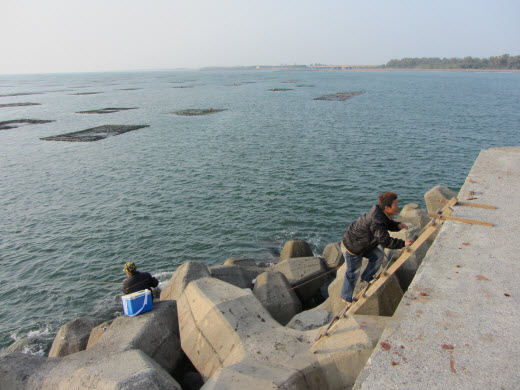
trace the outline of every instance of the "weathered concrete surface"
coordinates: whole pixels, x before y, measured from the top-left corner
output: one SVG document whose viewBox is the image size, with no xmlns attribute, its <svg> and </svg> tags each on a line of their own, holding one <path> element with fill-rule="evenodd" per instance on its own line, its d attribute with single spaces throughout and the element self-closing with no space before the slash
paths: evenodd
<svg viewBox="0 0 520 390">
<path fill-rule="evenodd" d="M 520 337 L 518 322 L 520 315 L 520 284 L 517 279 L 520 274 L 519 250 L 520 230 L 520 146 L 482 150 L 457 197 L 462 201 L 494 205 L 496 210 L 459 206 L 454 207 L 453 217 L 467 218 L 494 223 L 494 228 L 451 221 L 445 222 L 436 240 L 430 249 L 409 289 L 356 384 L 358 389 L 513 389 L 519 386 Z M 475 199 L 470 201 L 465 199 L 470 190 L 475 192 Z"/>
<path fill-rule="evenodd" d="M 279 263 L 289 258 L 310 257 L 314 256 L 314 255 L 310 246 L 308 243 L 302 240 L 291 240 L 286 242 L 283 248 L 279 258 L 278 263 Z"/>
<path fill-rule="evenodd" d="M 440 199 L 449 200 L 457 195 L 454 191 L 446 187 L 438 185 L 431 189 L 424 195 L 425 201 L 427 208 L 428 213 L 436 213 L 438 209 L 442 208 L 445 204 L 438 201 Z"/>
<path fill-rule="evenodd" d="M 86 348 L 87 349 L 89 349 L 93 347 L 105 333 L 108 329 L 111 324 L 112 324 L 113 320 L 109 320 L 97 326 L 91 331 Z"/>
<path fill-rule="evenodd" d="M 388 316 L 392 316 L 403 296 L 403 292 L 396 277 L 392 276 L 385 283 L 375 294 L 368 298 L 364 304 L 355 312 L 357 314 Z M 328 305 L 320 305 L 320 308 L 326 309 L 326 307 L 330 308 L 331 313 L 335 314 L 344 309 L 345 305 L 341 298 L 340 294 L 346 271 L 346 265 L 344 264 L 338 269 L 336 279 L 329 285 L 328 289 L 329 297 L 326 302 L 329 301 Z M 367 259 L 363 258 L 362 266 L 359 279 L 356 283 L 353 296 L 357 296 L 362 291 L 361 276 L 368 263 Z"/>
<path fill-rule="evenodd" d="M 115 389 L 180 389 L 179 385 L 170 375 L 182 357 L 178 329 L 176 302 L 172 301 L 157 302 L 153 310 L 136 317 L 119 317 L 114 320 L 97 342 L 88 349 L 62 357 L 51 358 L 15 353 L 0 356 L 0 390 L 25 389 L 29 390 L 44 389 Z"/>
<path fill-rule="evenodd" d="M 182 352 L 180 346 L 176 301 L 162 301 L 154 303 L 154 309 L 135 317 L 120 316 L 115 319 L 96 343 L 90 346 L 89 350 L 95 349 L 99 352 L 104 351 L 117 352 L 138 349 L 145 353 L 168 372 L 172 373 L 182 358 Z"/>
<path fill-rule="evenodd" d="M 179 320 L 182 348 L 200 373 L 208 380 L 202 389 L 257 389 L 282 388 L 298 390 L 325 389 L 343 389 L 352 384 L 365 363 L 388 320 L 382 317 L 356 316 L 341 320 L 336 332 L 323 342 L 316 354 L 311 354 L 310 349 L 318 330 L 304 332 L 283 327 L 274 320 L 256 298 L 250 293 L 214 278 L 203 278 L 190 283 L 179 300 Z"/>
<path fill-rule="evenodd" d="M 98 321 L 92 318 L 84 317 L 79 317 L 63 325 L 59 330 L 54 340 L 49 353 L 49 357 L 63 357 L 80 351 L 86 349 L 89 339 L 92 330 L 98 325 Z"/>
<path fill-rule="evenodd" d="M 256 267 L 257 265 L 255 261 L 253 259 L 240 257 L 234 257 L 226 259 L 223 265 L 231 265 L 243 267 Z"/>
<path fill-rule="evenodd" d="M 181 265 L 174 273 L 161 292 L 160 300 L 177 300 L 182 294 L 187 285 L 192 281 L 201 278 L 211 276 L 207 266 L 198 262 L 188 261 Z"/>
<path fill-rule="evenodd" d="M 302 305 L 299 299 L 284 275 L 279 272 L 264 272 L 257 277 L 253 293 L 275 320 L 282 325 L 286 325 L 294 316 L 302 311 Z"/>
<path fill-rule="evenodd" d="M 302 303 L 319 293 L 320 289 L 326 281 L 332 277 L 323 260 L 318 257 L 298 257 L 296 258 L 289 258 L 284 260 L 269 268 L 269 272 L 280 272 L 285 275 L 291 286 L 298 286 L 295 290 Z"/>
<path fill-rule="evenodd" d="M 93 349 L 87 351 L 83 351 L 61 358 L 44 358 L 39 356 L 14 353 L 0 356 L 0 390 L 45 390 L 68 389 L 111 390 L 139 390 L 143 389 L 166 390 L 181 390 L 179 384 L 155 362 L 140 350 L 125 351 L 121 353 L 102 353 Z"/>
<path fill-rule="evenodd" d="M 442 199 L 448 201 L 457 195 L 455 192 L 448 188 L 440 185 L 437 185 L 425 193 L 424 197 L 427 208 L 428 213 L 434 213 L 434 214 L 445 206 L 445 203 L 440 202 L 437 200 Z M 432 234 L 430 236 L 427 241 L 431 244 L 435 241 L 440 229 L 440 225 L 439 228 Z"/>
<path fill-rule="evenodd" d="M 252 289 L 253 285 L 252 280 L 261 272 L 263 272 L 263 270 L 251 277 L 245 272 L 243 267 L 239 267 L 234 265 L 216 265 L 208 268 L 210 273 L 211 277 L 224 281 L 238 287 L 243 288 L 247 288 Z"/>
<path fill-rule="evenodd" d="M 41 383 L 46 372 L 52 371 L 63 358 L 50 358 L 34 355 L 30 355 L 18 352 L 13 352 L 4 355 L 0 355 L 0 390 L 19 390 L 38 389 L 42 388 Z"/>
<path fill-rule="evenodd" d="M 427 215 L 427 211 L 420 208 L 418 204 L 414 203 L 410 203 L 405 205 L 401 211 L 396 219 L 397 220 L 406 224 L 411 223 L 415 225 L 418 225 L 421 229 L 425 227 L 430 221 L 430 219 Z"/>
<path fill-rule="evenodd" d="M 327 245 L 324 250 L 322 256 L 327 266 L 332 269 L 340 267 L 345 261 L 344 257 L 341 251 L 341 247 L 340 246 L 341 242 L 332 243 Z"/>
<path fill-rule="evenodd" d="M 328 324 L 332 320 L 333 316 L 330 312 L 324 309 L 320 308 L 314 308 L 300 313 L 294 316 L 286 326 L 293 329 L 305 331 L 319 328 Z"/>
<path fill-rule="evenodd" d="M 429 241 L 426 241 L 418 250 L 414 252 L 406 262 L 397 270 L 395 274 L 403 291 L 406 291 L 415 276 L 417 270 L 427 253 L 431 245 Z M 398 232 L 389 232 L 392 237 L 401 239 L 405 241 L 409 239 L 417 239 L 421 233 L 421 227 L 409 222 L 407 224 L 409 230 L 402 230 Z M 385 249 L 385 253 L 388 259 L 392 259 L 398 257 L 402 251 L 402 249 L 397 250 Z"/>
</svg>

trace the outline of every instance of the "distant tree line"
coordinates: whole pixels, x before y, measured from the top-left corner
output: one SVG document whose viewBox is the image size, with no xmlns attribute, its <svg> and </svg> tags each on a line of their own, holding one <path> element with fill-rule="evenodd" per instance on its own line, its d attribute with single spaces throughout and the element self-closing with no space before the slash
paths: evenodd
<svg viewBox="0 0 520 390">
<path fill-rule="evenodd" d="M 468 57 L 460 58 L 414 58 L 392 59 L 384 66 L 388 68 L 424 69 L 520 69 L 520 56 L 510 56 L 508 53 L 500 56 L 495 56 L 487 58 Z"/>
</svg>

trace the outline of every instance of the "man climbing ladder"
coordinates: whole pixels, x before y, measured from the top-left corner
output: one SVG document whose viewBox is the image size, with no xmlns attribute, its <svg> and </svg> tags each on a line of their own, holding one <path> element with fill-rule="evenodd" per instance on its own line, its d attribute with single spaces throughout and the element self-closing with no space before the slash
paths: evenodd
<svg viewBox="0 0 520 390">
<path fill-rule="evenodd" d="M 496 208 L 493 206 L 477 204 L 459 203 L 457 198 L 453 198 L 448 201 L 439 200 L 438 202 L 447 203 L 441 210 L 440 208 L 426 227 L 422 231 L 419 237 L 409 246 L 405 247 L 393 262 L 389 262 L 386 268 L 375 277 L 356 297 L 354 301 L 351 305 L 346 305 L 344 309 L 335 315 L 332 320 L 316 337 L 316 342 L 310 349 L 312 353 L 316 353 L 319 345 L 325 338 L 331 334 L 342 318 L 346 317 L 351 313 L 355 313 L 378 289 L 382 287 L 385 283 L 414 253 L 446 220 L 452 219 L 464 223 L 488 226 L 494 226 L 492 223 L 467 219 L 454 218 L 450 217 L 453 211 L 453 207 L 458 204 L 467 206 L 485 208 Z"/>
<path fill-rule="evenodd" d="M 405 241 L 391 237 L 388 232 L 408 229 L 407 225 L 394 221 L 391 217 L 398 214 L 399 207 L 396 193 L 386 192 L 379 196 L 378 204 L 373 206 L 368 212 L 359 218 L 349 226 L 343 237 L 341 248 L 346 262 L 346 272 L 341 292 L 341 298 L 349 306 L 352 302 L 352 297 L 355 285 L 359 277 L 363 256 L 369 260 L 367 267 L 360 278 L 365 285 L 369 283 L 379 269 L 384 259 L 384 252 L 378 246 L 391 249 L 399 249 L 412 244 L 412 240 Z"/>
</svg>

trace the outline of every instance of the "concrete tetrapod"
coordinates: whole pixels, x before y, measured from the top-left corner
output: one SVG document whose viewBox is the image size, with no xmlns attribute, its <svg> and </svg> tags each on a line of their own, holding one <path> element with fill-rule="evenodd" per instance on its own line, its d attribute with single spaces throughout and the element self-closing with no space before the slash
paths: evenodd
<svg viewBox="0 0 520 390">
<path fill-rule="evenodd" d="M 60 328 L 55 338 L 49 353 L 49 357 L 62 357 L 86 349 L 92 329 L 98 325 L 98 321 L 92 318 L 84 317 L 79 317 L 67 323 Z"/>
<path fill-rule="evenodd" d="M 95 349 L 99 351 L 121 351 L 137 349 L 145 353 L 165 370 L 169 373 L 172 373 L 182 359 L 182 353 L 180 345 L 177 317 L 176 301 L 161 301 L 155 303 L 153 310 L 135 317 L 120 316 L 115 319 L 96 343 L 90 343 L 89 349 Z"/>
<path fill-rule="evenodd" d="M 153 310 L 136 317 L 117 317 L 99 339 L 86 350 L 71 354 L 64 357 L 46 358 L 38 356 L 15 353 L 0 356 L 0 390 L 24 389 L 28 390 L 83 389 L 133 389 L 160 389 L 169 390 L 180 389 L 179 385 L 170 375 L 182 356 L 179 346 L 176 303 L 172 301 L 157 302 Z"/>
<path fill-rule="evenodd" d="M 178 301 L 180 335 L 182 348 L 206 381 L 202 389 L 276 389 L 280 388 L 303 389 L 344 389 L 350 387 L 368 359 L 386 324 L 387 319 L 380 317 L 356 316 L 341 320 L 335 333 L 324 342 L 316 354 L 311 354 L 310 349 L 318 330 L 300 331 L 284 327 L 275 321 L 252 293 L 213 278 L 203 278 L 190 283 Z"/>
<path fill-rule="evenodd" d="M 211 277 L 224 281 L 238 287 L 243 288 L 247 288 L 252 289 L 253 285 L 252 281 L 260 274 L 264 272 L 266 268 L 258 267 L 245 267 L 233 265 L 216 265 L 208 268 L 210 273 Z"/>
<path fill-rule="evenodd" d="M 302 311 L 302 306 L 300 301 L 296 294 L 291 288 L 291 286 L 284 275 L 279 272 L 270 271 L 258 275 L 253 291 L 253 293 L 275 320 L 285 326 L 294 316 Z"/>
<path fill-rule="evenodd" d="M 331 269 L 335 269 L 342 265 L 345 261 L 344 257 L 341 251 L 341 242 L 337 242 L 328 244 L 325 248 L 323 252 L 322 257 L 325 262 L 327 267 Z"/>
<path fill-rule="evenodd" d="M 280 263 L 289 258 L 309 257 L 313 257 L 314 255 L 310 246 L 308 243 L 302 240 L 291 240 L 286 242 L 283 248 L 279 258 L 278 263 Z"/>
<path fill-rule="evenodd" d="M 282 272 L 292 286 L 299 286 L 295 291 L 303 303 L 317 294 L 325 282 L 332 277 L 332 275 L 325 264 L 324 260 L 318 257 L 301 257 L 297 258 L 290 258 L 278 263 L 274 266 L 269 268 L 269 272 Z"/>
<path fill-rule="evenodd" d="M 141 389 L 160 390 L 180 390 L 181 388 L 175 380 L 154 361 L 140 350 L 131 350 L 115 353 L 108 352 L 102 353 L 97 349 L 86 350 L 61 358 L 46 358 L 38 356 L 15 353 L 0 356 L 0 390 L 51 390 L 62 389 L 137 390 Z"/>
<path fill-rule="evenodd" d="M 166 300 L 177 300 L 182 294 L 187 285 L 192 281 L 201 278 L 211 276 L 207 266 L 202 263 L 191 261 L 189 261 L 182 264 L 174 273 L 161 292 L 161 296 L 160 297 L 161 301 Z"/>
<path fill-rule="evenodd" d="M 392 316 L 403 296 L 403 292 L 395 275 L 392 275 L 384 285 L 379 289 L 377 293 L 370 297 L 355 313 L 359 314 L 385 316 Z M 343 264 L 338 270 L 335 280 L 329 285 L 328 289 L 329 297 L 324 304 L 319 307 L 328 308 L 334 314 L 339 312 L 344 308 L 344 304 L 341 298 L 341 290 L 346 271 L 346 264 Z M 357 280 L 353 296 L 355 296 L 363 289 L 359 279 Z M 361 275 L 368 262 L 364 257 L 360 274 Z"/>
</svg>

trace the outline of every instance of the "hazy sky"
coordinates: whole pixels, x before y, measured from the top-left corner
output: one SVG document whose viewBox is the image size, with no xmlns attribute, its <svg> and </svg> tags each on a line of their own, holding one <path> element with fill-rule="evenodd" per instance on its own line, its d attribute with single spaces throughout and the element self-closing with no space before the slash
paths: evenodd
<svg viewBox="0 0 520 390">
<path fill-rule="evenodd" d="M 310 64 L 383 64 L 394 58 L 413 57 L 486 57 L 504 54 L 520 55 L 520 0 L 287 0 L 18 0 L 0 0 L 0 73 L 36 73 L 129 70 L 164 68 L 247 65 Z"/>
</svg>

